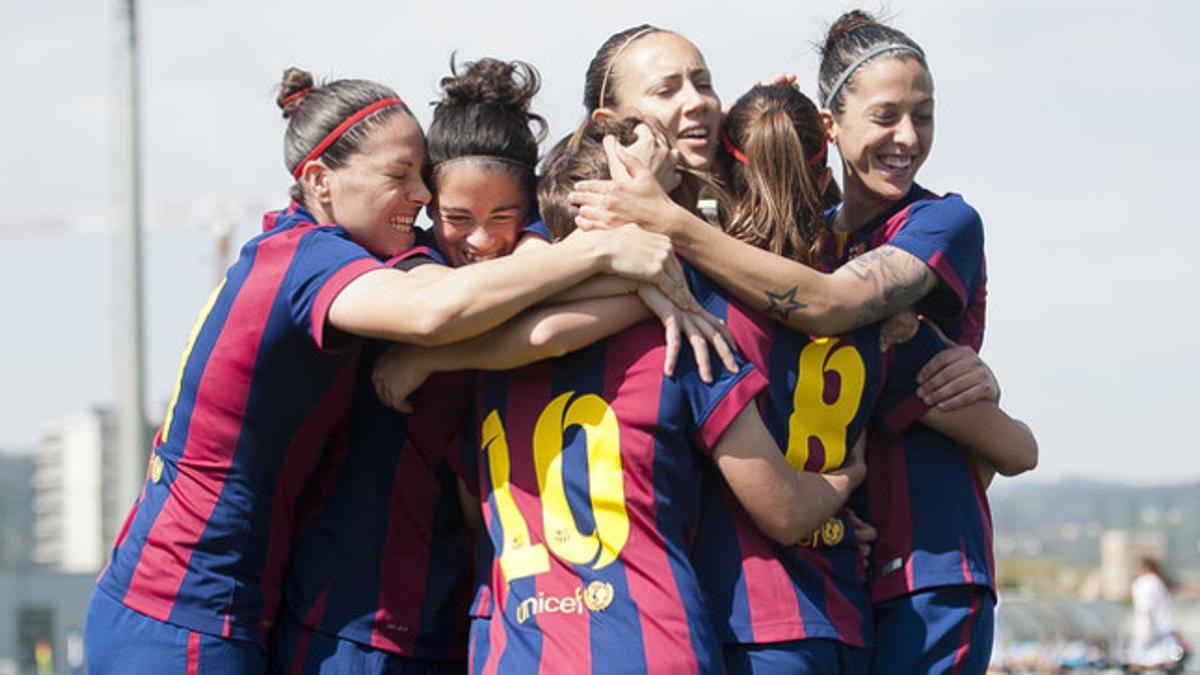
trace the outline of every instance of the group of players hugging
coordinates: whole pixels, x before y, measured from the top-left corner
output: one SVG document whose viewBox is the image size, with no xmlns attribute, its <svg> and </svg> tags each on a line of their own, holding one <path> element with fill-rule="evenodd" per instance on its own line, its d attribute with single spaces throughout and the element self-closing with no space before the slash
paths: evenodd
<svg viewBox="0 0 1200 675">
<path fill-rule="evenodd" d="M 833 22 L 824 43 L 815 102 L 785 76 L 754 87 L 723 111 L 700 50 L 678 33 L 644 24 L 612 35 L 597 51 L 584 78 L 585 120 L 538 161 L 546 124 L 529 109 L 541 83 L 532 65 L 487 58 L 451 67 L 426 134 L 396 92 L 372 81 L 346 79 L 317 84 L 307 71 L 287 69 L 277 100 L 287 121 L 284 161 L 295 180 L 287 207 L 268 213 L 203 308 L 186 344 L 175 391 L 154 443 L 146 479 L 89 606 L 85 646 L 90 673 L 870 673 L 984 672 L 990 654 L 995 596 L 987 486 L 996 472 L 1010 476 L 1034 468 L 1039 450 L 1029 428 L 1000 411 L 997 381 L 976 354 L 983 340 L 986 280 L 981 219 L 959 194 L 934 194 L 914 182 L 933 138 L 933 81 L 925 52 L 904 33 L 856 9 Z M 840 181 L 832 173 L 830 145 L 842 162 Z M 433 222 L 428 231 L 413 224 L 424 208 Z"/>
</svg>

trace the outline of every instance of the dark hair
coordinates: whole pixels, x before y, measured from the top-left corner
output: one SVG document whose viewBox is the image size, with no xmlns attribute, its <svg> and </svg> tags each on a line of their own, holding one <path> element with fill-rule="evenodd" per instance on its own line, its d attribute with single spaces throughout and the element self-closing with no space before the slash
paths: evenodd
<svg viewBox="0 0 1200 675">
<path fill-rule="evenodd" d="M 818 174 L 827 167 L 825 157 L 820 157 L 816 167 L 807 163 L 824 151 L 826 142 L 823 124 L 815 104 L 794 86 L 760 86 L 753 88 L 738 100 L 726 117 L 725 138 L 747 161 L 743 165 L 722 142 L 717 155 L 731 200 L 723 219 L 725 229 L 731 236 L 776 254 L 811 265 L 816 262 L 828 230 L 823 215 L 825 199 L 818 186 Z"/>
<path fill-rule="evenodd" d="M 431 170 L 436 185 L 437 167 L 444 161 L 465 157 L 478 157 L 480 161 L 509 169 L 518 175 L 532 205 L 536 195 L 535 167 L 538 160 L 538 144 L 546 134 L 547 126 L 543 117 L 529 111 L 531 101 L 540 89 L 540 77 L 535 67 L 523 61 L 504 62 L 493 58 L 484 58 L 464 64 L 464 71 L 460 75 L 452 54 L 450 66 L 451 74 L 440 81 L 444 95 L 436 104 L 427 139 Z M 535 123 L 537 127 L 536 134 L 531 128 Z"/>
<path fill-rule="evenodd" d="M 876 58 L 917 59 L 927 72 L 929 67 L 918 44 L 902 32 L 878 21 L 870 14 L 862 10 L 852 10 L 840 16 L 829 28 L 821 52 L 821 61 L 818 78 L 820 98 L 834 114 L 841 114 L 844 104 L 844 92 L 853 89 L 853 73 L 841 87 L 832 101 L 827 100 L 835 83 L 852 63 L 862 55 L 877 47 L 888 44 L 906 45 L 921 53 L 921 57 L 910 51 L 898 50 L 884 52 L 867 61 L 868 64 Z"/>
<path fill-rule="evenodd" d="M 586 119 L 576 131 L 557 142 L 544 159 L 538 187 L 538 201 L 540 214 L 553 238 L 558 240 L 570 234 L 576 228 L 574 219 L 579 210 L 570 204 L 568 196 L 577 182 L 584 180 L 605 180 L 611 177 L 607 156 L 603 146 L 603 138 L 608 135 L 614 136 L 621 145 L 627 146 L 638 140 L 634 129 L 644 121 L 630 116 L 622 118 Z M 681 162 L 675 165 L 681 176 L 680 184 L 670 195 L 675 202 L 696 213 L 697 198 L 704 190 L 719 194 L 719 189 L 705 176 L 696 172 Z M 654 131 L 665 143 L 665 135 L 659 130 Z"/>
<path fill-rule="evenodd" d="M 1161 563 L 1156 559 L 1150 556 L 1143 556 L 1139 558 L 1139 565 L 1148 570 L 1160 579 L 1165 587 L 1169 590 L 1174 590 L 1175 586 L 1175 582 L 1171 577 L 1167 575 Z"/>
<path fill-rule="evenodd" d="M 398 96 L 391 88 L 366 80 L 349 79 L 335 80 L 315 87 L 311 73 L 299 68 L 290 67 L 284 72 L 276 104 L 281 108 L 283 117 L 289 121 L 284 140 L 284 154 L 285 166 L 292 173 L 309 153 L 346 119 L 375 102 Z M 323 164 L 331 168 L 341 167 L 350 156 L 358 152 L 371 131 L 393 116 L 402 112 L 411 116 L 411 111 L 403 104 L 385 106 L 373 112 L 346 131 L 319 156 Z M 290 197 L 298 201 L 303 201 L 302 185 L 298 181 L 289 190 Z"/>
<path fill-rule="evenodd" d="M 615 33 L 606 40 L 595 53 L 586 70 L 583 102 L 586 110 L 589 115 L 596 110 L 613 101 L 612 93 L 614 89 L 615 77 L 612 71 L 615 66 L 614 59 L 623 50 L 634 40 L 648 34 L 670 32 L 649 24 L 642 24 Z"/>
</svg>

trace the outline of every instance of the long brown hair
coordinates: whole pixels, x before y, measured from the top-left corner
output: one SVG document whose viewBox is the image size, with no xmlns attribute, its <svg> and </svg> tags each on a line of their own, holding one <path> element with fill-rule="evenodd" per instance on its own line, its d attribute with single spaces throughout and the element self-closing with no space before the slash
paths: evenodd
<svg viewBox="0 0 1200 675">
<path fill-rule="evenodd" d="M 838 200 L 841 195 L 822 193 L 818 180 L 827 167 L 824 128 L 816 105 L 794 86 L 756 86 L 741 97 L 728 114 L 718 158 L 731 200 L 722 218 L 726 232 L 738 239 L 785 257 L 812 265 L 817 262 L 829 232 L 823 213 L 829 202 Z"/>
</svg>

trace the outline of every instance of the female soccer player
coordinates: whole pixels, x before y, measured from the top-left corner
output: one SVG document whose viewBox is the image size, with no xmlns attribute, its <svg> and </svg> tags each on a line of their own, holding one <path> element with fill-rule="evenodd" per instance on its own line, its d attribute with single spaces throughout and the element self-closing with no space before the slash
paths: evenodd
<svg viewBox="0 0 1200 675">
<path fill-rule="evenodd" d="M 266 667 L 265 640 L 273 625 L 302 489 L 312 480 L 351 397 L 359 355 L 357 336 L 434 344 L 478 334 L 535 302 L 602 271 L 661 284 L 667 294 L 683 296 L 684 288 L 663 270 L 671 252 L 665 239 L 626 230 L 614 236 L 576 236 L 518 260 L 497 260 L 454 271 L 428 266 L 407 273 L 389 268 L 382 262 L 414 245 L 413 218 L 430 197 L 421 176 L 426 160 L 423 133 L 403 102 L 387 87 L 362 80 L 340 80 L 317 87 L 305 71 L 288 69 L 278 101 L 290 123 L 285 138 L 285 162 L 296 181 L 289 207 L 266 215 L 263 234 L 249 241 L 200 315 L 186 346 L 177 387 L 155 442 L 144 488 L 115 544 L 112 560 L 99 579 L 89 612 L 86 637 L 90 672 L 261 672 Z"/>
<path fill-rule="evenodd" d="M 671 236 L 679 252 L 742 300 L 797 330 L 829 335 L 877 320 L 913 304 L 955 338 L 977 347 L 982 337 L 983 264 L 982 228 L 977 214 L 955 194 L 939 199 L 913 182 L 932 140 L 932 84 L 923 53 L 909 38 L 854 11 L 833 24 L 825 46 L 821 82 L 827 133 L 843 157 L 845 202 L 833 221 L 836 230 L 853 232 L 847 253 L 862 253 L 829 276 L 731 239 L 669 203 L 645 169 L 637 180 L 582 184 L 573 199 L 581 206 L 581 224 L 638 222 Z M 901 672 L 962 664 L 989 650 L 991 591 L 990 517 L 984 492 L 969 453 L 918 425 L 904 435 L 902 447 L 878 454 L 871 476 L 896 482 L 897 489 L 870 490 L 870 513 L 882 533 L 871 554 L 879 652 L 876 668 Z M 1032 467 L 1028 459 L 994 467 L 1006 476 Z M 967 398 L 980 395 L 980 382 L 964 387 Z M 890 598 L 898 598 L 899 608 L 884 604 Z M 911 639 L 916 630 L 928 639 Z"/>
<path fill-rule="evenodd" d="M 952 412 L 929 411 L 913 400 L 916 373 L 941 347 L 941 338 L 926 327 L 911 342 L 882 355 L 888 339 L 878 324 L 832 338 L 811 339 L 719 298 L 707 308 L 726 319 L 742 351 L 769 376 L 763 415 L 780 445 L 787 447 L 788 461 L 797 470 L 825 470 L 838 465 L 845 447 L 871 418 L 874 428 L 892 434 L 916 418 L 974 448 L 985 458 L 1001 465 L 1036 459 L 1036 444 L 1026 427 L 1011 420 L 990 402 L 978 402 Z M 705 500 L 706 512 L 693 551 L 726 641 L 727 667 L 734 673 L 866 672 L 870 666 L 871 625 L 870 606 L 849 513 L 830 520 L 801 547 L 779 547 L 764 539 L 730 500 Z M 793 86 L 759 86 L 742 97 L 728 115 L 717 160 L 731 193 L 724 226 L 733 237 L 814 267 L 835 242 L 822 215 L 822 199 L 828 175 L 823 127 L 817 108 Z"/>
</svg>

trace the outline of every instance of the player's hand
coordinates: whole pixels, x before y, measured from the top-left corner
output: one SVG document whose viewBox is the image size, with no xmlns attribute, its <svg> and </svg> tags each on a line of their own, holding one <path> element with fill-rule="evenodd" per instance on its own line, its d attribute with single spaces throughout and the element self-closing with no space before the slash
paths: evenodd
<svg viewBox="0 0 1200 675">
<path fill-rule="evenodd" d="M 738 370 L 736 358 L 732 350 L 733 339 L 722 321 L 705 310 L 689 311 L 680 308 L 665 297 L 657 287 L 641 284 L 637 289 L 639 296 L 646 305 L 662 322 L 666 331 L 666 356 L 664 360 L 664 375 L 672 375 L 677 361 L 682 337 L 686 338 L 694 354 L 701 379 L 706 383 L 711 383 L 713 378 L 709 346 L 715 349 L 724 367 L 731 373 Z"/>
<path fill-rule="evenodd" d="M 897 312 L 883 321 L 880 328 L 880 351 L 885 352 L 893 346 L 907 342 L 915 336 L 920 327 L 920 321 L 918 315 L 910 308 L 906 308 Z"/>
<path fill-rule="evenodd" d="M 423 359 L 419 358 L 419 349 L 408 346 L 393 344 L 377 361 L 372 374 L 372 382 L 381 401 L 389 407 L 404 413 L 412 413 L 412 407 L 408 399 L 428 378 L 432 374 L 423 364 Z"/>
<path fill-rule="evenodd" d="M 761 80 L 755 81 L 751 88 L 762 86 L 794 86 L 798 79 L 796 73 L 781 73 L 766 81 Z M 728 114 L 729 110 L 736 104 L 736 100 L 730 100 L 725 103 L 722 112 L 723 116 Z"/>
<path fill-rule="evenodd" d="M 868 560 L 870 555 L 871 545 L 879 537 L 876 528 L 862 520 L 857 515 L 853 510 L 846 508 L 845 512 L 849 521 L 851 522 L 860 553 L 864 561 Z"/>
<path fill-rule="evenodd" d="M 936 354 L 917 374 L 917 393 L 926 404 L 942 410 L 954 410 L 981 400 L 999 402 L 1001 394 L 1000 385 L 991 370 L 973 350 L 966 346 L 956 345 Z"/>
<path fill-rule="evenodd" d="M 701 309 L 688 288 L 680 263 L 673 253 L 670 241 L 667 237 L 642 230 L 636 225 L 628 224 L 618 229 L 598 232 L 586 232 L 579 230 L 571 234 L 569 238 L 589 237 L 598 238 L 607 267 L 605 271 L 628 280 L 655 285 L 674 305 L 690 312 L 697 312 Z"/>
<path fill-rule="evenodd" d="M 666 138 L 645 123 L 640 123 L 634 128 L 635 142 L 627 146 L 623 146 L 610 135 L 604 146 L 610 165 L 619 164 L 622 179 L 629 177 L 631 166 L 647 167 L 652 170 L 664 192 L 670 193 L 679 186 L 682 179 L 678 170 L 679 160 L 679 153 L 677 149 L 672 148 Z"/>
<path fill-rule="evenodd" d="M 867 469 L 865 459 L 865 453 L 867 438 L 867 432 L 860 433 L 859 437 L 848 453 L 842 465 L 837 471 L 849 478 L 851 483 L 850 488 L 852 490 L 862 483 L 865 478 Z"/>
<path fill-rule="evenodd" d="M 569 201 L 580 209 L 575 223 L 584 230 L 611 229 L 629 223 L 636 223 L 653 231 L 660 231 L 666 222 L 665 214 L 675 206 L 660 182 L 658 171 L 661 167 L 651 165 L 622 148 L 614 137 L 609 136 L 604 139 L 604 146 L 609 158 L 611 180 L 588 180 L 577 183 L 569 196 Z"/>
</svg>

